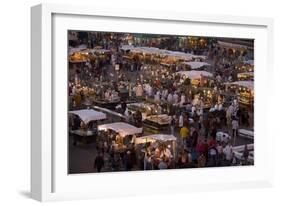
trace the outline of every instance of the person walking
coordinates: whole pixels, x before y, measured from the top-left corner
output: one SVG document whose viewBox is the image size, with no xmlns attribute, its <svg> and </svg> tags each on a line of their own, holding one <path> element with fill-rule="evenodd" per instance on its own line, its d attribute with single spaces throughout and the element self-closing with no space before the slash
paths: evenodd
<svg viewBox="0 0 281 206">
<path fill-rule="evenodd" d="M 237 118 L 233 118 L 232 123 L 232 130 L 233 140 L 233 144 L 234 146 L 236 142 L 236 138 L 238 137 L 238 132 L 239 124 Z"/>
<path fill-rule="evenodd" d="M 230 141 L 223 150 L 224 156 L 225 154 L 226 165 L 229 166 L 231 165 L 231 162 L 233 153 L 232 144 L 231 146 Z"/>
<path fill-rule="evenodd" d="M 248 164 L 249 151 L 247 145 L 248 144 L 245 144 L 243 154 L 243 164 L 246 165 Z"/>
<path fill-rule="evenodd" d="M 131 152 L 128 150 L 125 154 L 124 159 L 124 163 L 126 171 L 130 171 L 131 170 L 133 166 Z"/>
<path fill-rule="evenodd" d="M 189 136 L 189 130 L 186 124 L 180 129 L 180 133 L 181 141 L 184 148 L 186 146 L 186 142 Z"/>
<path fill-rule="evenodd" d="M 98 155 L 95 159 L 94 164 L 94 168 L 98 170 L 97 171 L 98 173 L 102 171 L 101 170 L 104 165 L 104 160 L 103 156 L 101 152 L 100 151 Z"/>
<path fill-rule="evenodd" d="M 172 117 L 170 124 L 171 135 L 174 135 L 175 123 L 175 119 L 176 118 Z"/>
</svg>

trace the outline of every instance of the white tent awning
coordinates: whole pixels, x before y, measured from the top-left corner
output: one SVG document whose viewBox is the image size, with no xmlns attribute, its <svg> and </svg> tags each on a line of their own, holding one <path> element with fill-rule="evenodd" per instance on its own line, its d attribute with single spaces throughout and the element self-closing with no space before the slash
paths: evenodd
<svg viewBox="0 0 281 206">
<path fill-rule="evenodd" d="M 98 126 L 98 130 L 107 130 L 109 129 L 114 131 L 118 133 L 122 136 L 124 136 L 136 134 L 142 133 L 143 128 L 138 128 L 132 125 L 122 122 L 117 122 L 113 123 L 100 125 Z"/>
<path fill-rule="evenodd" d="M 176 74 L 180 74 L 181 76 L 185 76 L 191 79 L 200 79 L 202 77 L 213 77 L 213 74 L 209 72 L 205 71 L 200 71 L 198 70 L 194 71 L 196 70 L 193 70 L 189 71 L 182 71 L 176 72 Z"/>
<path fill-rule="evenodd" d="M 148 142 L 160 141 L 164 142 L 169 141 L 175 141 L 177 140 L 175 136 L 171 135 L 163 134 L 154 134 L 152 135 L 151 135 L 140 137 L 136 139 L 136 144 L 142 144 Z"/>
<path fill-rule="evenodd" d="M 191 58 L 198 59 L 206 59 L 206 56 L 200 55 L 194 55 L 194 54 L 177 51 L 173 51 L 169 50 L 161 49 L 154 47 L 136 47 L 132 45 L 122 45 L 121 48 L 123 50 L 129 50 L 134 53 L 142 53 L 158 55 L 181 58 L 187 61 L 189 61 L 193 59 Z"/>
<path fill-rule="evenodd" d="M 205 62 L 198 62 L 194 61 L 192 62 L 183 62 L 183 64 L 188 65 L 192 68 L 190 69 L 198 69 L 204 67 L 202 66 L 207 66 L 211 65 Z"/>
<path fill-rule="evenodd" d="M 86 109 L 82 110 L 79 110 L 71 111 L 68 113 L 74 114 L 80 117 L 81 120 L 86 124 L 90 122 L 90 121 L 94 121 L 106 119 L 106 115 L 105 113 L 96 111 L 92 109 Z"/>
<path fill-rule="evenodd" d="M 247 46 L 235 43 L 226 42 L 222 41 L 218 41 L 218 45 L 225 48 L 234 48 L 241 49 L 245 49 L 249 48 Z"/>
<path fill-rule="evenodd" d="M 251 90 L 255 89 L 254 88 L 254 81 L 236 81 L 234 82 L 229 82 L 224 84 L 229 85 L 233 85 L 238 86 L 245 87 Z"/>
</svg>

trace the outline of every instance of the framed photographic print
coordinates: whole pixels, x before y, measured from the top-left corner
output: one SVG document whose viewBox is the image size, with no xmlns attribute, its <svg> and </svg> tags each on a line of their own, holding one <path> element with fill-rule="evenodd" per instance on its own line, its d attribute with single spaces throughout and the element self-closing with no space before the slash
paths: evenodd
<svg viewBox="0 0 281 206">
<path fill-rule="evenodd" d="M 32 16 L 32 110 L 31 193 L 33 198 L 43 201 L 53 200 L 91 198 L 141 194 L 197 191 L 219 189 L 272 186 L 272 147 L 273 133 L 269 131 L 270 124 L 266 112 L 269 105 L 266 98 L 272 86 L 270 79 L 272 72 L 272 20 L 265 18 L 218 16 L 187 14 L 173 12 L 169 14 L 159 12 L 114 10 L 107 8 L 76 7 L 63 5 L 43 4 L 31 8 Z"/>
</svg>

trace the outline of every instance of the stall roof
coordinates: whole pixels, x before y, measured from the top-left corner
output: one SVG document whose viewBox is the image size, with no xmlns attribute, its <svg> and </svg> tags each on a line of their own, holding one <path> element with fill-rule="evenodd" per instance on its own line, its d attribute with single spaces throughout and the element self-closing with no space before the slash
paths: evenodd
<svg viewBox="0 0 281 206">
<path fill-rule="evenodd" d="M 150 135 L 137 138 L 144 141 L 139 141 L 139 143 L 143 143 L 153 141 L 153 140 L 160 141 L 176 141 L 177 139 L 176 137 L 172 135 L 162 134 L 152 134 L 154 135 Z"/>
<path fill-rule="evenodd" d="M 175 73 L 178 74 L 179 74 L 183 76 L 184 75 L 189 78 L 192 79 L 198 79 L 202 77 L 200 76 L 209 77 L 213 77 L 213 74 L 209 72 L 201 70 L 192 70 L 190 71 L 180 71 Z"/>
<path fill-rule="evenodd" d="M 98 126 L 98 130 L 105 130 L 110 129 L 118 133 L 122 136 L 124 136 L 136 134 L 142 133 L 143 128 L 138 128 L 132 125 L 122 122 L 117 122 L 113 123 L 100 125 Z"/>
<path fill-rule="evenodd" d="M 243 49 L 247 49 L 248 47 L 244 45 L 233 43 L 221 41 L 218 41 L 218 45 L 222 47 L 229 48 L 236 48 Z"/>
<path fill-rule="evenodd" d="M 244 72 L 236 74 L 238 75 L 238 77 L 242 75 L 254 76 L 254 72 Z"/>
<path fill-rule="evenodd" d="M 106 119 L 106 115 L 105 113 L 96 111 L 92 109 L 85 109 L 81 110 L 77 110 L 68 112 L 72 114 L 78 115 L 85 124 L 89 123 L 90 121 L 94 121 Z"/>
<path fill-rule="evenodd" d="M 87 45 L 83 44 L 81 45 L 80 45 L 77 47 L 69 47 L 68 53 L 70 54 L 68 55 L 72 55 L 72 54 L 80 51 L 83 50 L 87 49 Z"/>
<path fill-rule="evenodd" d="M 224 84 L 229 85 L 234 85 L 238 86 L 245 87 L 252 90 L 254 89 L 254 81 L 238 81 L 234 82 L 229 82 Z"/>
<path fill-rule="evenodd" d="M 246 63 L 244 64 L 248 64 L 252 66 L 254 65 L 254 60 L 247 60 L 242 62 Z"/>
<path fill-rule="evenodd" d="M 205 62 L 198 62 L 194 61 L 192 62 L 183 62 L 183 64 L 188 65 L 192 68 L 190 69 L 198 69 L 204 66 L 208 66 L 211 65 Z"/>
<path fill-rule="evenodd" d="M 200 55 L 194 55 L 190 53 L 188 53 L 177 51 L 173 51 L 169 50 L 161 49 L 154 47 L 136 47 L 132 45 L 123 45 L 122 44 L 121 49 L 126 51 L 130 50 L 131 52 L 140 53 L 145 53 L 159 55 L 174 57 L 185 59 L 187 61 L 193 60 L 191 59 L 193 58 L 206 59 L 206 56 Z"/>
</svg>

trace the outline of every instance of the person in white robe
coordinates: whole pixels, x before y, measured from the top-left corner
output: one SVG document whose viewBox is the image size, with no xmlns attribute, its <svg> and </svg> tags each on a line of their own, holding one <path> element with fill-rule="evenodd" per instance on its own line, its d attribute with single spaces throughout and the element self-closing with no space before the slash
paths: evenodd
<svg viewBox="0 0 281 206">
<path fill-rule="evenodd" d="M 183 93 L 181 96 L 180 106 L 181 106 L 185 103 L 186 99 L 185 101 L 185 95 Z"/>
<path fill-rule="evenodd" d="M 172 93 L 169 93 L 167 100 L 168 102 L 172 104 L 173 102 L 173 97 Z"/>
<path fill-rule="evenodd" d="M 154 96 L 154 100 L 156 101 L 160 101 L 160 92 L 158 90 Z"/>
<path fill-rule="evenodd" d="M 173 96 L 173 103 L 175 104 L 179 103 L 178 102 L 179 97 L 177 93 L 175 92 Z"/>
<path fill-rule="evenodd" d="M 184 115 L 180 114 L 179 119 L 179 128 L 182 128 L 183 126 L 183 116 Z"/>
<path fill-rule="evenodd" d="M 141 84 L 138 84 L 137 88 L 136 86 L 136 90 L 135 93 L 136 91 L 136 96 L 139 97 L 143 96 L 143 88 Z"/>
</svg>

